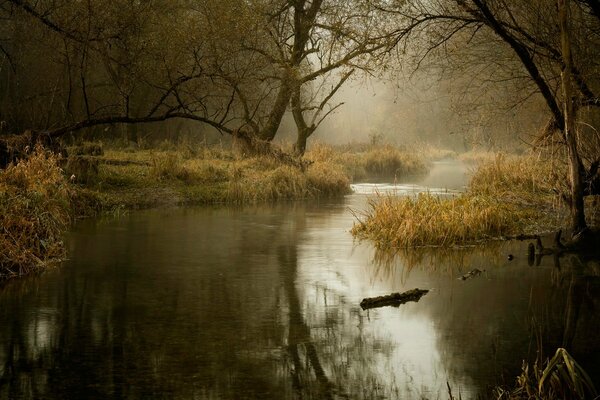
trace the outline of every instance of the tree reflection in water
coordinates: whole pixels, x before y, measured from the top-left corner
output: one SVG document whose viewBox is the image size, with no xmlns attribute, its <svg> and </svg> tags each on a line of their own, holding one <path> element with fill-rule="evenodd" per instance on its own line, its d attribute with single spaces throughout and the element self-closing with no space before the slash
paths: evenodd
<svg viewBox="0 0 600 400">
<path fill-rule="evenodd" d="M 600 267 L 598 255 L 537 256 L 532 262 L 527 260 L 527 243 L 499 242 L 489 246 L 440 251 L 436 249 L 401 250 L 395 253 L 376 251 L 371 272 L 387 280 L 396 280 L 408 286 L 424 274 L 432 277 L 433 286 L 440 289 L 436 296 L 430 296 L 427 308 L 423 308 L 437 324 L 437 331 L 445 333 L 438 336 L 438 347 L 447 353 L 443 359 L 451 381 L 466 376 L 478 377 L 490 386 L 497 384 L 512 384 L 515 376 L 520 372 L 521 360 L 532 361 L 552 356 L 558 347 L 565 347 L 590 373 L 600 386 L 600 339 L 597 334 L 600 327 L 600 316 L 597 312 L 600 301 Z M 465 282 L 456 278 L 473 267 L 486 270 L 483 276 Z M 507 254 L 515 254 L 515 261 L 507 261 Z"/>
<path fill-rule="evenodd" d="M 298 205 L 273 208 L 179 210 L 141 213 L 107 223 L 89 221 L 81 225 L 71 238 L 71 261 L 62 268 L 39 277 L 11 283 L 0 292 L 0 399 L 25 398 L 156 398 L 317 399 L 446 398 L 446 380 L 466 398 L 483 394 L 503 376 L 510 382 L 519 371 L 522 358 L 535 358 L 539 340 L 548 355 L 564 343 L 592 376 L 597 376 L 600 356 L 598 301 L 598 261 L 572 256 L 561 258 L 559 270 L 551 259 L 542 259 L 539 267 L 526 265 L 526 243 L 497 248 L 491 253 L 464 252 L 456 259 L 411 254 L 373 263 L 371 247 L 353 244 L 347 230 L 352 218 L 344 209 Z M 418 303 L 363 312 L 358 305 L 362 297 L 415 288 L 433 289 Z M 455 278 L 473 267 L 487 270 L 482 276 L 464 282 Z M 515 254 L 515 261 L 509 263 L 503 254 Z"/>
<path fill-rule="evenodd" d="M 354 326 L 351 332 L 339 331 L 347 312 L 333 291 L 321 290 L 327 304 L 341 304 L 323 312 L 299 293 L 297 249 L 304 227 L 304 209 L 260 210 L 248 216 L 245 211 L 217 210 L 168 214 L 150 213 L 103 225 L 86 222 L 76 234 L 71 263 L 63 268 L 40 277 L 12 283 L 0 293 L 0 398 L 277 398 L 336 398 L 342 396 L 369 398 L 369 389 L 347 384 L 347 363 L 368 360 L 370 355 L 359 355 L 375 346 L 364 345 Z M 379 388 L 378 377 L 363 379 Z M 306 320 L 307 312 L 315 318 L 309 325 Z M 363 376 L 371 374 L 368 366 Z"/>
</svg>

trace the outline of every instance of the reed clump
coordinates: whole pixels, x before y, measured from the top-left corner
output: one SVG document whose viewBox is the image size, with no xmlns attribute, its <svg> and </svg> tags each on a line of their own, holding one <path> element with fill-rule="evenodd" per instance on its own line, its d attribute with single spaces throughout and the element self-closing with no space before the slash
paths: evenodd
<svg viewBox="0 0 600 400">
<path fill-rule="evenodd" d="M 41 270 L 64 257 L 65 253 L 62 237 L 70 222 L 71 199 L 73 192 L 60 167 L 57 157 L 44 151 L 41 147 L 36 147 L 33 153 L 26 159 L 8 167 L 0 173 L 0 241 L 0 279 L 23 275 Z"/>
<path fill-rule="evenodd" d="M 398 248 L 429 246 L 454 246 L 510 234 L 515 231 L 515 219 L 523 221 L 529 218 L 527 214 L 512 205 L 504 203 L 489 197 L 473 195 L 464 195 L 451 198 L 443 198 L 426 192 L 413 197 L 380 196 L 369 201 L 369 208 L 364 217 L 354 224 L 352 232 L 356 237 L 372 239 L 379 248 L 393 247 Z"/>
<path fill-rule="evenodd" d="M 226 197 L 228 201 L 238 203 L 268 201 L 287 199 L 299 199 L 340 196 L 349 192 L 349 180 L 339 167 L 334 164 L 330 164 L 323 162 L 316 162 L 310 165 L 303 171 L 293 166 L 282 165 L 268 157 L 256 157 L 231 166 L 229 183 Z"/>
<path fill-rule="evenodd" d="M 555 204 L 559 199 L 557 195 L 562 190 L 559 176 L 566 176 L 566 171 L 564 163 L 560 163 L 556 160 L 542 158 L 532 154 L 524 156 L 509 156 L 502 154 L 498 154 L 479 166 L 473 175 L 469 184 L 469 191 L 479 195 L 496 196 L 508 201 L 527 204 Z"/>
<path fill-rule="evenodd" d="M 558 174 L 551 163 L 541 161 L 532 156 L 509 157 L 500 155 L 481 165 L 475 172 L 465 194 L 448 198 L 425 194 L 414 197 L 379 196 L 371 200 L 367 211 L 359 217 L 352 230 L 355 236 L 372 240 L 381 248 L 393 247 L 452 246 L 468 244 L 483 240 L 521 233 L 538 233 L 556 225 L 561 216 L 558 211 L 560 203 L 556 188 Z"/>
<path fill-rule="evenodd" d="M 569 400 L 598 399 L 598 393 L 590 377 L 585 371 L 564 348 L 558 348 L 554 356 L 542 364 L 538 359 L 532 367 L 524 361 L 521 373 L 518 377 L 514 388 L 510 389 L 496 388 L 496 398 L 500 400 L 552 400 L 556 399 Z"/>
</svg>

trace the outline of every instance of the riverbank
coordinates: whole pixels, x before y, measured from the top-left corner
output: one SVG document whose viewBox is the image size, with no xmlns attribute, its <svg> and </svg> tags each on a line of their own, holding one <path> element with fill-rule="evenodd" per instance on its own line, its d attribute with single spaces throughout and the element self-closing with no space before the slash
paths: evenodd
<svg viewBox="0 0 600 400">
<path fill-rule="evenodd" d="M 378 248 L 401 248 L 427 246 L 453 247 L 520 234 L 539 234 L 557 230 L 563 225 L 568 211 L 560 194 L 566 192 L 566 184 L 560 177 L 566 173 L 565 166 L 557 160 L 548 160 L 536 155 L 511 156 L 499 154 L 492 158 L 485 157 L 488 161 L 475 165 L 472 178 L 464 193 L 456 196 L 442 197 L 426 193 L 411 197 L 381 196 L 371 199 L 368 210 L 360 215 L 351 232 L 358 238 L 371 240 Z M 597 213 L 589 212 L 590 218 L 594 219 Z"/>
<path fill-rule="evenodd" d="M 339 197 L 351 192 L 350 182 L 376 175 L 390 175 L 397 178 L 412 174 L 421 174 L 427 171 L 426 163 L 411 152 L 389 146 L 358 146 L 343 148 L 319 145 L 307 153 L 303 160 L 286 159 L 276 152 L 242 157 L 234 151 L 217 146 L 212 147 L 165 143 L 151 148 L 144 148 L 109 146 L 105 149 L 99 144 L 88 143 L 67 149 L 70 157 L 62 159 L 39 148 L 27 159 L 0 172 L 0 213 L 4 229 L 0 236 L 0 279 L 24 275 L 38 271 L 66 257 L 61 238 L 73 219 L 105 213 L 116 214 L 132 209 L 201 204 L 239 204 Z"/>
<path fill-rule="evenodd" d="M 318 144 L 312 147 L 301 160 L 290 162 L 271 153 L 242 157 L 234 151 L 217 146 L 213 147 L 165 144 L 161 147 L 145 149 L 124 149 L 116 147 L 108 147 L 101 156 L 82 156 L 72 169 L 66 167 L 67 171 L 82 188 L 97 197 L 103 210 L 146 208 L 158 206 L 225 203 L 236 204 L 338 197 L 351 192 L 350 183 L 375 178 L 401 179 L 408 176 L 425 174 L 428 170 L 427 161 L 410 151 L 390 146 L 359 145 L 340 147 Z"/>
</svg>

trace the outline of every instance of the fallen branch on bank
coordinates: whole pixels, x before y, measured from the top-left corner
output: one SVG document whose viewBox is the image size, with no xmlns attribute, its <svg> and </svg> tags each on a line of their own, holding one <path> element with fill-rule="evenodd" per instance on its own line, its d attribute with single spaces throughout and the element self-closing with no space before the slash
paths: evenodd
<svg viewBox="0 0 600 400">
<path fill-rule="evenodd" d="M 360 305 L 363 310 L 373 308 L 388 306 L 392 306 L 396 307 L 407 302 L 418 302 L 422 296 L 429 292 L 429 290 L 420 289 L 416 288 L 416 289 L 411 290 L 401 293 L 396 292 L 389 295 L 382 296 L 370 298 L 366 298 L 361 301 Z"/>
</svg>

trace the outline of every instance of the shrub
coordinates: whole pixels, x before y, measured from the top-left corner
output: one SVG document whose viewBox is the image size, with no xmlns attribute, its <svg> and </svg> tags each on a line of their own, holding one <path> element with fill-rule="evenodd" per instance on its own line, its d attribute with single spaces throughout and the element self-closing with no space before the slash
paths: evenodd
<svg viewBox="0 0 600 400">
<path fill-rule="evenodd" d="M 45 153 L 40 146 L 26 159 L 0 172 L 0 227 L 0 277 L 4 278 L 22 275 L 39 270 L 64 257 L 65 252 L 62 240 L 62 234 L 68 226 L 70 219 L 69 215 L 72 192 L 59 166 L 56 156 Z"/>
</svg>

